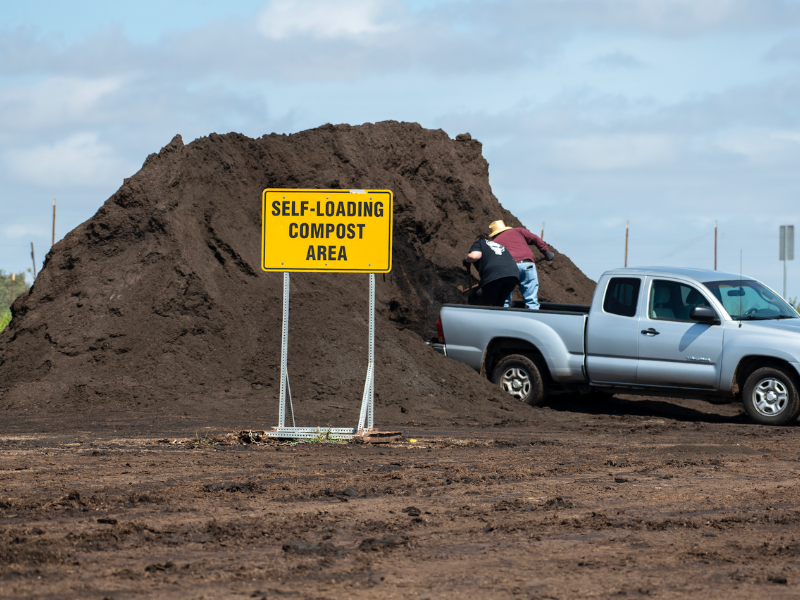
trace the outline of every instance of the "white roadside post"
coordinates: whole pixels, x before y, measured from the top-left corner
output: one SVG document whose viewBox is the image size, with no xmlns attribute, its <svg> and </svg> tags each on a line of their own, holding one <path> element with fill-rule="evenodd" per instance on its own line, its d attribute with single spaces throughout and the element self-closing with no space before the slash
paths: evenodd
<svg viewBox="0 0 800 600">
<path fill-rule="evenodd" d="M 794 225 L 782 225 L 780 228 L 780 241 L 779 260 L 783 260 L 783 296 L 784 300 L 787 300 L 787 269 L 786 264 L 787 260 L 794 260 Z"/>
</svg>

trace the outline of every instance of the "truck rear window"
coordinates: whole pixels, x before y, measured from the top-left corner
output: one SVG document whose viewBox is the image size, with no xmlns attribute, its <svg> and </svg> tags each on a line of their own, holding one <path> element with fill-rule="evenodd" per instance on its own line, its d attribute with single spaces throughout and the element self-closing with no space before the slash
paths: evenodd
<svg viewBox="0 0 800 600">
<path fill-rule="evenodd" d="M 604 301 L 603 308 L 605 312 L 627 317 L 634 317 L 636 313 L 641 281 L 639 278 L 611 278 L 608 284 Z"/>
</svg>

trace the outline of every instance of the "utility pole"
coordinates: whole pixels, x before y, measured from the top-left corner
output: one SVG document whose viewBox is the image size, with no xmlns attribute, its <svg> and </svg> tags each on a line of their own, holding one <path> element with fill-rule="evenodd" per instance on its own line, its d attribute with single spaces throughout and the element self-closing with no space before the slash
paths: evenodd
<svg viewBox="0 0 800 600">
<path fill-rule="evenodd" d="M 717 222 L 715 219 L 714 232 L 714 269 L 716 272 L 717 268 L 717 243 L 718 235 Z"/>
<path fill-rule="evenodd" d="M 53 202 L 53 210 L 52 231 L 52 241 L 51 246 L 54 246 L 55 242 L 55 233 L 56 211 L 56 200 L 54 197 Z"/>
<path fill-rule="evenodd" d="M 626 220 L 625 244 L 625 250 L 624 267 L 627 268 L 628 250 L 629 227 L 629 221 Z"/>
<path fill-rule="evenodd" d="M 37 275 L 35 259 L 34 246 L 33 242 L 31 242 L 31 255 L 33 267 L 33 278 L 35 279 Z"/>
<path fill-rule="evenodd" d="M 544 237 L 544 233 L 545 223 L 543 220 L 541 232 L 541 236 L 540 236 L 543 241 Z"/>
<path fill-rule="evenodd" d="M 15 277 L 15 273 L 12 272 L 11 277 L 11 288 L 10 299 L 9 308 L 13 303 L 14 297 Z"/>
<path fill-rule="evenodd" d="M 779 259 L 783 261 L 784 265 L 783 280 L 783 297 L 786 301 L 787 289 L 787 273 L 786 260 L 794 260 L 794 225 L 782 225 L 780 228 L 780 242 Z"/>
</svg>

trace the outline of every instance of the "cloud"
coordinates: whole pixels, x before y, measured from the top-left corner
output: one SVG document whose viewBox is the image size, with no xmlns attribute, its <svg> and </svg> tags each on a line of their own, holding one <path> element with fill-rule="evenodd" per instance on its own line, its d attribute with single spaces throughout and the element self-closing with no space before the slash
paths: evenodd
<svg viewBox="0 0 800 600">
<path fill-rule="evenodd" d="M 632 135 L 628 134 L 611 134 L 603 136 L 598 135 L 558 139 L 553 144 L 553 155 L 551 161 L 559 167 L 574 170 L 583 170 L 600 171 L 616 169 L 627 169 L 651 166 L 667 166 L 675 162 L 678 152 L 677 144 L 670 136 L 647 134 Z"/>
<path fill-rule="evenodd" d="M 11 30 L 0 29 L 0 74 L 21 75 L 27 78 L 37 74 L 87 78 L 118 77 L 122 74 L 151 69 L 159 63 L 160 48 L 156 45 L 137 45 L 130 42 L 119 28 L 109 27 L 77 42 L 63 46 L 48 38 L 44 40 L 36 29 L 28 27 Z"/>
<path fill-rule="evenodd" d="M 285 27 L 271 26 L 262 13 L 255 26 L 222 23 L 164 38 L 160 62 L 178 78 L 222 76 L 228 80 L 285 82 L 312 81 L 316 82 L 347 81 L 374 76 L 400 76 L 411 72 L 435 74 L 440 77 L 455 78 L 463 75 L 493 73 L 513 70 L 530 62 L 531 41 L 507 36 L 502 32 L 486 32 L 477 40 L 471 34 L 457 30 L 449 24 L 435 19 L 424 19 L 393 9 L 394 3 L 373 0 L 367 4 L 378 7 L 352 22 L 324 19 L 311 12 L 303 16 L 294 13 L 284 21 Z M 347 11 L 361 3 L 346 3 L 343 8 Z M 321 5 L 328 6 L 328 2 L 313 0 Z M 392 19 L 384 18 L 385 13 L 395 15 Z"/>
<path fill-rule="evenodd" d="M 584 90 L 565 92 L 537 102 L 525 101 L 496 113 L 484 110 L 443 115 L 436 123 L 452 134 L 467 130 L 484 143 L 484 150 L 491 167 L 491 182 L 506 207 L 519 214 L 538 214 L 542 207 L 564 206 L 560 219 L 583 218 L 568 212 L 581 206 L 589 222 L 599 216 L 590 206 L 601 199 L 618 214 L 644 213 L 647 206 L 655 206 L 659 200 L 670 204 L 671 210 L 692 212 L 694 205 L 719 206 L 722 214 L 748 214 L 756 198 L 761 206 L 785 215 L 800 185 L 800 174 L 795 167 L 800 159 L 800 122 L 795 111 L 800 82 L 777 80 L 756 85 L 740 86 L 722 92 L 675 101 L 645 102 L 617 95 L 591 93 Z"/>
<path fill-rule="evenodd" d="M 800 130 L 774 130 L 755 128 L 750 128 L 731 132 L 725 132 L 718 136 L 716 143 L 721 150 L 744 157 L 751 165 L 768 166 L 784 165 L 791 168 L 800 161 Z"/>
<path fill-rule="evenodd" d="M 119 91 L 123 85 L 123 78 L 111 77 L 97 79 L 52 77 L 26 85 L 8 85 L 0 88 L 0 125 L 7 131 L 34 127 L 39 128 L 61 126 L 65 123 L 98 121 L 98 107 L 105 99 Z"/>
<path fill-rule="evenodd" d="M 38 227 L 20 224 L 16 224 L 5 228 L 3 231 L 8 238 L 15 239 L 46 236 L 47 232 L 46 229 L 42 227 Z"/>
<path fill-rule="evenodd" d="M 278 40 L 299 36 L 317 38 L 355 38 L 361 36 L 390 35 L 401 27 L 401 20 L 407 18 L 402 3 L 385 0 L 308 0 L 299 2 L 295 0 L 272 0 L 259 14 L 257 20 L 257 30 L 269 39 Z"/>
<path fill-rule="evenodd" d="M 6 147 L 31 145 L 30 134 L 50 144 L 57 140 L 82 131 L 105 131 L 110 136 L 122 136 L 111 144 L 127 146 L 123 151 L 130 152 L 132 139 L 140 138 L 144 134 L 160 133 L 159 142 L 165 131 L 190 135 L 189 127 L 198 135 L 206 135 L 211 127 L 220 131 L 241 130 L 253 126 L 257 132 L 271 125 L 264 95 L 247 88 L 241 90 L 218 83 L 172 81 L 167 78 L 141 75 L 123 77 L 91 79 L 87 78 L 48 77 L 36 80 L 32 83 L 17 83 L 0 87 L 0 142 Z"/>
<path fill-rule="evenodd" d="M 765 54 L 765 60 L 775 62 L 782 61 L 792 61 L 796 62 L 800 61 L 800 37 L 795 36 L 783 40 L 775 45 Z"/>
<path fill-rule="evenodd" d="M 78 187 L 91 188 L 121 182 L 118 174 L 125 171 L 126 165 L 117 156 L 115 150 L 111 145 L 100 142 L 98 133 L 75 133 L 69 137 L 50 144 L 44 144 L 26 148 L 18 148 L 3 153 L 3 161 L 11 177 L 25 182 L 43 187 Z"/>
<path fill-rule="evenodd" d="M 302 4 L 287 4 L 276 0 L 254 22 L 218 21 L 201 28 L 168 34 L 153 44 L 132 44 L 117 30 L 107 30 L 83 41 L 62 48 L 39 38 L 30 30 L 0 31 L 0 76 L 40 75 L 89 79 L 149 76 L 172 81 L 223 80 L 227 82 L 330 80 L 403 73 L 415 70 L 450 77 L 466 74 L 508 71 L 530 62 L 532 51 L 546 52 L 548 48 L 534 41 L 510 37 L 501 31 L 485 31 L 479 39 L 444 22 L 421 18 L 400 10 L 401 4 L 384 0 L 351 0 L 343 4 L 344 17 L 357 13 L 360 6 L 370 9 L 357 18 L 328 18 L 332 5 L 325 0 L 313 0 L 309 6 L 314 9 L 304 13 L 293 8 Z M 282 7 L 287 8 L 274 25 L 271 13 Z"/>
<path fill-rule="evenodd" d="M 449 6 L 448 10 L 461 13 L 463 20 L 495 26 L 503 26 L 514 31 L 526 29 L 532 32 L 554 29 L 571 32 L 582 31 L 643 34 L 680 37 L 727 31 L 773 31 L 790 29 L 800 24 L 800 5 L 790 0 L 544 0 L 512 0 L 505 2 L 483 0 L 469 3 L 465 6 Z"/>
<path fill-rule="evenodd" d="M 0 30 L 0 75 L 25 76 L 37 75 L 92 80 L 148 76 L 173 81 L 218 80 L 245 82 L 264 80 L 286 82 L 332 80 L 420 72 L 450 78 L 479 74 L 511 73 L 522 68 L 536 68 L 556 58 L 566 45 L 579 34 L 679 37 L 709 35 L 733 31 L 785 31 L 800 26 L 800 3 L 786 0 L 516 0 L 499 1 L 479 0 L 434 4 L 414 12 L 400 0 L 272 0 L 250 20 L 232 19 L 215 21 L 203 27 L 166 34 L 154 43 L 132 43 L 119 28 L 108 28 L 80 42 L 61 46 L 39 36 L 34 28 Z M 634 57 L 618 52 L 598 57 L 599 66 L 633 68 L 640 65 Z"/>
<path fill-rule="evenodd" d="M 641 69 L 647 66 L 644 62 L 629 54 L 619 51 L 604 54 L 591 61 L 591 64 L 595 66 L 619 69 Z"/>
</svg>

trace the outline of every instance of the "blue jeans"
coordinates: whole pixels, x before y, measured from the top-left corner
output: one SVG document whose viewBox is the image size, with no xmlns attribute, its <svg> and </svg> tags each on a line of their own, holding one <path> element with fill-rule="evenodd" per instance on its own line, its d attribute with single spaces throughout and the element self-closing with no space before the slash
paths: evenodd
<svg viewBox="0 0 800 600">
<path fill-rule="evenodd" d="M 540 308 L 538 300 L 538 291 L 539 285 L 537 271 L 534 263 L 528 262 L 516 262 L 519 272 L 519 287 L 527 308 L 537 310 Z M 513 289 L 505 301 L 504 306 L 507 307 L 511 304 Z"/>
</svg>

